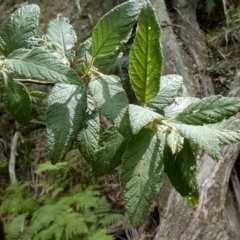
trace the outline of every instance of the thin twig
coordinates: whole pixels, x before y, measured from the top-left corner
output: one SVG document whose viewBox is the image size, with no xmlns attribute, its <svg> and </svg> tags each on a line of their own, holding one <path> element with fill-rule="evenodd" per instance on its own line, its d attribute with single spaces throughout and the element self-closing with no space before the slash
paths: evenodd
<svg viewBox="0 0 240 240">
<path fill-rule="evenodd" d="M 230 23 L 227 9 L 226 0 L 222 0 L 223 5 L 224 13 L 226 17 L 226 23 L 228 29 L 229 27 L 229 23 Z"/>
<path fill-rule="evenodd" d="M 54 82 L 48 82 L 36 80 L 28 79 L 14 79 L 17 80 L 23 83 L 30 83 L 44 85 L 53 85 L 56 83 Z"/>
<path fill-rule="evenodd" d="M 16 131 L 13 137 L 11 144 L 11 151 L 9 163 L 9 173 L 11 184 L 12 184 L 16 185 L 18 183 L 16 175 L 15 167 L 17 152 L 17 146 L 18 140 L 20 136 L 21 135 L 19 131 Z"/>
<path fill-rule="evenodd" d="M 79 13 L 82 9 L 80 4 L 80 0 L 74 0 L 75 3 L 78 11 Z"/>
<path fill-rule="evenodd" d="M 161 121 L 162 123 L 172 129 L 176 131 L 178 130 L 173 126 L 171 124 L 170 125 L 168 121 L 162 120 Z"/>
</svg>

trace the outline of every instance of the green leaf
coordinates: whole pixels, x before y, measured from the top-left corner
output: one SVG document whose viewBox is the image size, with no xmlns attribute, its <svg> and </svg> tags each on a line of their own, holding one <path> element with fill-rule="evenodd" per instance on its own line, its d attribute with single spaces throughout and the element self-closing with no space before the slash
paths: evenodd
<svg viewBox="0 0 240 240">
<path fill-rule="evenodd" d="M 113 124 L 117 127 L 120 132 L 125 136 L 131 134 L 131 130 L 129 121 L 128 108 L 128 100 L 126 94 L 121 85 L 120 80 L 117 76 L 104 76 L 102 77 L 96 78 L 90 81 L 88 87 L 89 87 L 89 91 L 93 99 L 98 110 Z"/>
<path fill-rule="evenodd" d="M 177 116 L 177 120 L 182 122 L 186 124 L 197 125 L 201 125 L 209 123 L 215 123 L 220 121 L 226 118 L 228 118 L 236 114 L 236 113 L 240 111 L 240 98 L 233 98 L 225 97 L 218 95 L 217 96 L 213 96 L 207 97 L 201 100 L 196 102 L 189 105 Z"/>
<path fill-rule="evenodd" d="M 177 97 L 174 101 L 174 103 L 164 108 L 164 115 L 166 119 L 167 119 L 171 118 L 175 116 L 181 112 L 189 105 L 196 102 L 200 102 L 202 100 L 198 98 L 188 97 Z"/>
<path fill-rule="evenodd" d="M 47 95 L 46 93 L 39 91 L 33 91 L 29 93 L 30 97 L 32 103 L 38 105 L 42 106 L 46 106 L 47 104 L 48 93 Z"/>
<path fill-rule="evenodd" d="M 160 89 L 156 97 L 151 100 L 147 103 L 147 107 L 148 107 L 152 108 L 160 113 L 162 113 L 164 108 L 167 106 L 168 106 L 173 103 L 177 96 L 178 92 L 182 85 L 183 81 L 182 77 L 178 75 L 173 75 L 175 74 L 171 75 L 162 76 L 160 80 Z"/>
<path fill-rule="evenodd" d="M 138 134 L 133 136 L 132 140 L 130 141 L 124 154 L 122 158 L 121 179 L 123 195 L 124 200 L 126 209 L 128 213 L 132 224 L 135 226 L 141 223 L 148 215 L 150 206 L 158 193 L 160 187 L 163 169 L 163 153 L 165 141 L 165 137 L 159 132 L 155 133 L 149 129 L 142 129 Z"/>
<path fill-rule="evenodd" d="M 7 109 L 18 122 L 23 125 L 27 125 L 30 120 L 31 116 L 31 103 L 27 88 L 20 82 L 15 80 L 7 73 L 1 70 L 0 72 L 0 76 L 3 82 L 3 101 Z"/>
<path fill-rule="evenodd" d="M 117 130 L 117 129 L 112 126 L 104 132 L 100 139 L 99 146 L 100 144 L 100 148 L 96 153 L 96 159 L 92 164 L 92 168 L 96 173 L 98 176 L 102 176 L 109 173 L 115 169 L 115 168 L 121 164 L 121 159 L 124 152 L 126 148 L 126 142 L 123 137 Z"/>
<path fill-rule="evenodd" d="M 22 229 L 25 224 L 26 219 L 28 215 L 28 213 L 26 213 L 16 216 L 7 224 L 6 229 L 6 233 L 9 239 L 14 239 L 12 240 L 20 239 L 21 237 L 21 233 Z"/>
<path fill-rule="evenodd" d="M 179 153 L 173 154 L 169 146 L 165 144 L 164 155 L 164 170 L 171 182 L 174 187 L 186 200 L 192 207 L 196 206 L 198 202 L 199 194 L 198 188 L 197 177 L 196 159 L 193 152 L 189 141 L 185 139 L 182 150 Z"/>
<path fill-rule="evenodd" d="M 141 129 L 149 123 L 155 120 L 156 119 L 163 119 L 163 116 L 149 109 L 139 106 L 130 104 L 129 107 L 129 113 L 130 121 L 132 132 L 133 134 L 137 134 Z"/>
<path fill-rule="evenodd" d="M 9 69 L 21 77 L 39 80 L 56 82 L 61 83 L 66 83 L 79 85 L 83 85 L 82 81 L 79 77 L 76 72 L 63 63 L 56 57 L 50 53 L 40 48 L 33 48 L 32 50 L 22 49 L 16 50 L 11 54 L 8 57 L 4 62 Z"/>
<path fill-rule="evenodd" d="M 219 123 L 206 125 L 208 127 L 212 129 L 213 130 L 213 134 L 217 137 L 221 145 L 227 145 L 233 143 L 239 142 L 240 140 L 240 120 L 235 118 L 236 117 L 232 117 L 232 118 L 225 120 Z"/>
<path fill-rule="evenodd" d="M 80 59 L 86 58 L 85 57 L 87 52 L 90 51 L 92 42 L 92 38 L 89 38 L 85 40 L 80 46 L 76 52 L 76 56 Z"/>
<path fill-rule="evenodd" d="M 98 58 L 94 61 L 94 65 L 99 71 L 104 72 L 105 72 L 105 70 L 115 62 L 119 55 L 121 51 L 121 48 L 117 49 L 119 50 L 114 51 L 107 55 L 101 58 Z"/>
<path fill-rule="evenodd" d="M 75 44 L 77 40 L 77 38 L 76 34 L 68 19 L 64 17 L 58 16 L 57 18 L 49 22 L 47 29 L 47 33 L 50 38 L 56 46 L 66 58 L 67 55 L 67 52 L 74 47 Z"/>
<path fill-rule="evenodd" d="M 122 4 L 113 9 L 102 18 L 100 20 L 96 26 L 93 31 L 92 38 L 92 54 L 94 58 L 100 58 L 105 56 L 118 49 L 122 42 L 126 40 L 130 33 L 132 28 L 136 21 L 139 14 L 142 3 L 139 1 L 129 1 Z"/>
<path fill-rule="evenodd" d="M 47 112 L 47 116 L 46 123 L 47 127 L 48 143 L 50 159 L 53 164 L 57 163 L 64 155 L 67 149 L 72 141 L 76 136 L 84 120 L 87 103 L 86 91 L 83 87 L 79 86 L 64 84 L 56 84 L 53 88 L 48 100 Z"/>
<path fill-rule="evenodd" d="M 162 63 L 162 57 L 160 47 L 160 28 L 155 15 L 152 7 L 150 3 L 146 3 L 143 8 L 141 13 L 139 17 L 135 39 L 130 52 L 130 57 L 129 74 L 132 87 L 135 93 L 138 100 L 143 103 L 146 103 L 157 95 L 159 88 L 159 81 L 161 73 Z"/>
<path fill-rule="evenodd" d="M 218 160 L 220 156 L 219 153 L 219 145 L 220 143 L 217 137 L 216 135 L 215 137 L 214 131 L 206 126 L 198 126 L 182 124 L 174 123 L 170 123 L 179 131 L 182 136 L 186 138 L 192 142 L 214 159 Z"/>
<path fill-rule="evenodd" d="M 98 147 L 99 136 L 100 130 L 100 126 L 99 115 L 95 107 L 95 104 L 92 98 L 88 95 L 87 98 L 87 109 L 85 115 L 85 119 L 77 137 L 78 146 L 79 150 L 84 158 L 90 163 L 95 159 L 95 152 L 97 151 Z"/>
<path fill-rule="evenodd" d="M 59 162 L 54 165 L 51 165 L 53 164 L 49 161 L 47 161 L 42 163 L 38 165 L 37 166 L 37 170 L 35 170 L 35 173 L 39 175 L 43 173 L 44 172 L 53 172 L 60 173 L 66 169 L 67 168 L 67 164 L 69 163 L 65 162 Z"/>
<path fill-rule="evenodd" d="M 108 231 L 105 229 L 99 229 L 101 230 L 97 230 L 95 233 L 91 233 L 91 235 L 86 239 L 91 240 L 114 240 L 114 237 L 112 235 L 108 235 Z"/>
<path fill-rule="evenodd" d="M 166 140 L 167 144 L 170 148 L 173 154 L 177 153 L 182 147 L 183 142 L 183 138 L 179 133 L 178 131 L 172 130 L 167 136 Z"/>
<path fill-rule="evenodd" d="M 4 24 L 0 32 L 0 49 L 3 54 L 7 57 L 10 53 L 17 49 L 27 47 L 29 42 L 29 38 L 33 37 L 37 32 L 39 13 L 40 15 L 40 10 L 38 6 L 34 4 L 24 6 L 15 11 L 14 13 L 10 15 Z"/>
</svg>

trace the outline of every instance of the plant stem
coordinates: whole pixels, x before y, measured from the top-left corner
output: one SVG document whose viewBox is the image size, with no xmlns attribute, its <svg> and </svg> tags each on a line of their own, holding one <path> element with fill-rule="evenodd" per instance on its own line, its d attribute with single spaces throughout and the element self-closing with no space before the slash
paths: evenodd
<svg viewBox="0 0 240 240">
<path fill-rule="evenodd" d="M 36 80 L 28 79 L 14 79 L 17 80 L 23 83 L 30 83 L 44 85 L 53 85 L 56 83 L 54 82 L 48 82 Z"/>
<path fill-rule="evenodd" d="M 92 58 L 88 68 L 86 72 L 82 78 L 83 79 L 87 76 L 89 72 L 93 65 L 95 59 L 93 56 Z"/>
<path fill-rule="evenodd" d="M 176 119 L 177 117 L 177 115 L 176 115 L 172 117 L 167 120 L 166 122 L 168 122 L 168 123 Z"/>
<path fill-rule="evenodd" d="M 170 122 L 163 120 L 161 122 L 165 125 L 172 129 L 176 131 L 178 131 L 175 127 L 168 123 Z"/>
<path fill-rule="evenodd" d="M 9 163 L 9 173 L 11 184 L 16 185 L 17 185 L 18 181 L 17 180 L 15 168 L 16 159 L 17 153 L 16 148 L 17 150 L 17 146 L 18 140 L 20 136 L 21 135 L 19 131 L 16 131 L 13 137 L 11 144 L 11 151 Z"/>
<path fill-rule="evenodd" d="M 105 75 L 93 68 L 91 68 L 91 71 L 95 73 L 101 77 Z"/>
</svg>

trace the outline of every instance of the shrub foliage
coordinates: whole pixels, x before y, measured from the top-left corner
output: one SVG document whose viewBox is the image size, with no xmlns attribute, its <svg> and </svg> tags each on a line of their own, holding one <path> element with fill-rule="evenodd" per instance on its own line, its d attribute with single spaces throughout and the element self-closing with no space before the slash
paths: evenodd
<svg viewBox="0 0 240 240">
<path fill-rule="evenodd" d="M 240 122 L 234 116 L 240 109 L 240 99 L 220 96 L 213 96 L 202 99 L 177 97 L 183 81 L 182 76 L 172 75 L 161 76 L 162 60 L 160 41 L 161 31 L 152 6 L 148 0 L 130 0 L 113 9 L 99 20 L 93 31 L 92 37 L 76 47 L 76 34 L 66 18 L 59 16 L 49 23 L 46 35 L 41 38 L 36 35 L 38 24 L 39 8 L 35 5 L 29 5 L 22 7 L 10 16 L 4 24 L 0 33 L 0 49 L 3 55 L 0 65 L 0 77 L 3 84 L 3 100 L 6 108 L 20 124 L 27 125 L 31 118 L 31 104 L 46 103 L 47 113 L 46 119 L 49 153 L 52 164 L 57 164 L 63 158 L 73 141 L 77 142 L 80 152 L 89 163 L 98 176 L 106 175 L 120 165 L 121 171 L 121 187 L 126 209 L 133 225 L 138 225 L 147 217 L 149 209 L 159 190 L 163 172 L 167 174 L 172 184 L 191 206 L 195 206 L 198 202 L 199 193 L 196 175 L 196 168 L 198 156 L 198 149 L 202 149 L 214 159 L 219 160 L 219 149 L 221 145 L 234 143 L 240 140 Z M 134 36 L 134 40 L 129 55 L 129 79 L 136 98 L 136 104 L 130 104 L 127 93 L 122 86 L 122 81 L 117 75 L 109 75 L 104 71 L 116 62 L 121 56 L 121 51 L 125 43 Z M 42 84 L 50 82 L 54 85 L 51 92 L 46 101 L 46 94 L 39 92 L 30 93 L 23 83 L 27 81 Z M 100 120 L 102 116 L 110 122 L 111 126 L 104 131 L 100 127 Z M 65 228 L 65 234 L 69 234 Z M 75 218 L 74 213 L 71 217 Z"/>
</svg>

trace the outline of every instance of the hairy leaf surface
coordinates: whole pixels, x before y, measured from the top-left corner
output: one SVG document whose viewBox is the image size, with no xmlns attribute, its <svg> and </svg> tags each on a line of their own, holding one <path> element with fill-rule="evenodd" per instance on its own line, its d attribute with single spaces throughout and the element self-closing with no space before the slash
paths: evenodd
<svg viewBox="0 0 240 240">
<path fill-rule="evenodd" d="M 173 75 L 175 74 L 171 75 L 161 76 L 160 81 L 160 89 L 156 97 L 151 100 L 147 103 L 147 106 L 154 109 L 160 113 L 162 113 L 164 108 L 167 106 L 168 106 L 173 103 L 177 96 L 178 92 L 182 85 L 183 81 L 182 77 L 178 75 Z"/>
<path fill-rule="evenodd" d="M 76 56 L 80 59 L 81 59 L 81 60 L 85 58 L 86 52 L 87 52 L 91 49 L 92 39 L 93 38 L 89 38 L 87 39 L 81 44 L 76 52 Z"/>
<path fill-rule="evenodd" d="M 95 154 L 98 148 L 99 135 L 100 131 L 100 125 L 99 114 L 95 107 L 95 104 L 92 98 L 88 95 L 87 98 L 87 109 L 85 115 L 85 119 L 77 137 L 78 146 L 79 150 L 85 159 L 90 163 L 95 160 Z"/>
<path fill-rule="evenodd" d="M 213 130 L 213 134 L 217 137 L 221 145 L 227 145 L 233 143 L 239 142 L 240 140 L 240 120 L 235 118 L 236 117 L 232 117 L 232 118 L 225 120 L 219 123 L 206 125 L 208 127 L 212 129 Z"/>
<path fill-rule="evenodd" d="M 193 103 L 195 103 L 200 101 L 202 100 L 198 98 L 188 97 L 177 97 L 172 104 L 164 108 L 164 115 L 166 119 L 168 119 L 179 114 L 181 112 L 189 105 Z"/>
<path fill-rule="evenodd" d="M 3 101 L 7 109 L 18 122 L 23 125 L 27 125 L 30 120 L 31 116 L 31 103 L 28 91 L 26 87 L 20 82 L 15 80 L 7 73 L 1 70 L 0 73 L 0 78 L 2 79 L 3 83 Z"/>
<path fill-rule="evenodd" d="M 137 134 L 141 129 L 149 123 L 155 120 L 156 119 L 163 119 L 163 116 L 149 109 L 139 106 L 131 104 L 129 106 L 129 113 L 130 121 L 132 132 L 133 134 Z"/>
<path fill-rule="evenodd" d="M 163 152 L 164 148 L 165 138 L 160 132 L 155 133 L 149 129 L 142 129 L 138 134 L 133 136 L 132 140 L 130 141 L 124 154 L 122 158 L 121 181 L 124 200 L 126 209 L 130 217 L 131 223 L 136 226 L 142 222 L 148 215 L 149 209 L 159 190 L 161 182 L 161 178 L 163 170 Z"/>
<path fill-rule="evenodd" d="M 220 143 L 217 136 L 216 137 L 213 131 L 213 130 L 206 126 L 198 126 L 182 124 L 175 123 L 171 123 L 180 133 L 182 136 L 186 138 L 192 142 L 214 159 L 218 160 L 220 156 L 219 153 L 219 147 Z"/>
<path fill-rule="evenodd" d="M 113 9 L 102 18 L 100 20 L 96 26 L 93 31 L 92 38 L 92 54 L 94 58 L 99 58 L 107 55 L 116 50 L 128 37 L 130 33 L 132 28 L 136 21 L 140 11 L 141 5 L 141 1 L 129 1 L 122 4 Z"/>
<path fill-rule="evenodd" d="M 183 142 L 183 138 L 179 133 L 178 131 L 173 130 L 167 135 L 166 142 L 167 144 L 170 148 L 173 154 L 177 153 L 179 149 L 183 148 L 182 147 Z"/>
<path fill-rule="evenodd" d="M 5 61 L 6 66 L 11 70 L 21 77 L 33 79 L 38 80 L 49 81 L 61 83 L 66 83 L 79 85 L 83 85 L 82 81 L 74 70 L 70 68 L 62 62 L 59 59 L 48 52 L 40 48 L 33 48 L 32 50 L 22 49 L 16 50 L 11 54 L 8 57 Z"/>
<path fill-rule="evenodd" d="M 27 47 L 29 43 L 29 39 L 35 35 L 36 35 L 38 26 L 38 20 L 40 12 L 40 10 L 38 6 L 34 4 L 24 6 L 15 11 L 14 13 L 10 15 L 4 24 L 0 32 L 0 49 L 3 54 L 7 57 L 10 53 L 17 49 Z"/>
<path fill-rule="evenodd" d="M 173 154 L 169 146 L 165 144 L 164 155 L 164 170 L 170 179 L 171 183 L 174 187 L 186 200 L 190 205 L 194 207 L 198 202 L 199 195 L 197 179 L 196 159 L 194 155 L 189 141 L 186 138 L 184 141 L 183 147 L 181 151 L 175 154 Z"/>
<path fill-rule="evenodd" d="M 130 57 L 129 74 L 132 87 L 138 100 L 143 103 L 146 103 L 157 95 L 159 88 L 159 81 L 161 73 L 162 63 L 162 57 L 160 49 L 160 28 L 158 23 L 153 9 L 149 2 L 144 5 L 144 6 L 139 17 L 136 33 L 136 36 L 130 52 Z"/>
<path fill-rule="evenodd" d="M 100 139 L 99 146 L 100 144 L 100 148 L 96 153 L 96 159 L 92 164 L 92 168 L 96 173 L 98 176 L 102 176 L 109 173 L 115 169 L 115 168 L 121 164 L 121 159 L 124 152 L 126 148 L 126 142 L 123 137 L 117 130 L 116 128 L 112 126 L 104 132 Z"/>
<path fill-rule="evenodd" d="M 32 103 L 38 105 L 42 106 L 46 106 L 47 104 L 48 93 L 47 95 L 46 93 L 39 91 L 33 91 L 29 93 L 30 97 Z"/>
<path fill-rule="evenodd" d="M 128 104 L 128 100 L 126 94 L 121 85 L 120 80 L 117 76 L 105 76 L 97 78 L 90 81 L 88 86 L 91 95 L 94 101 L 97 108 L 112 124 L 114 124 L 123 135 L 127 135 L 131 133 L 130 122 L 129 124 Z"/>
<path fill-rule="evenodd" d="M 218 96 L 213 96 L 207 97 L 201 100 L 196 102 L 189 105 L 178 115 L 177 120 L 178 120 L 186 124 L 197 125 L 201 125 L 209 123 L 215 123 L 220 121 L 226 118 L 228 118 L 234 115 L 238 112 L 240 111 L 240 98 L 232 98 L 224 97 L 220 95 L 216 95 Z"/>
<path fill-rule="evenodd" d="M 56 46 L 66 58 L 67 54 L 67 50 L 68 51 L 73 48 L 77 40 L 77 37 L 75 32 L 73 29 L 72 25 L 70 24 L 68 19 L 64 17 L 58 16 L 57 18 L 49 22 L 47 30 L 47 33 L 48 35 Z"/>
<path fill-rule="evenodd" d="M 71 142 L 76 136 L 84 120 L 87 103 L 86 91 L 83 87 L 79 86 L 64 84 L 56 84 L 53 88 L 48 100 L 47 113 L 47 117 L 46 121 L 47 127 L 48 143 L 50 159 L 53 164 L 58 162 L 62 158 L 65 153 Z"/>
</svg>

